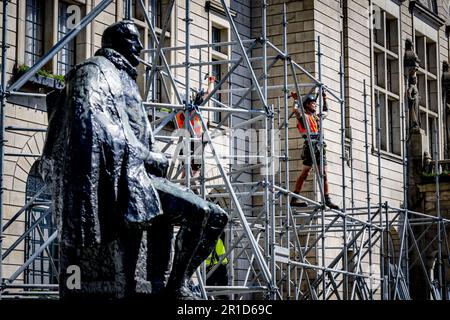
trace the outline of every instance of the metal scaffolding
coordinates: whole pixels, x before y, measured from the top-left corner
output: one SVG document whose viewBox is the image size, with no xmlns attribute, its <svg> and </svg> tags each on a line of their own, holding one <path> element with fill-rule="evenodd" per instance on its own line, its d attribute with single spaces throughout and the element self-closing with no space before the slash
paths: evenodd
<svg viewBox="0 0 450 320">
<path fill-rule="evenodd" d="M 148 111 L 156 138 L 171 161 L 168 178 L 197 190 L 202 197 L 216 202 L 229 211 L 231 221 L 226 230 L 226 253 L 215 267 L 207 272 L 204 266 L 197 271 L 197 280 L 204 296 L 211 298 L 229 294 L 233 299 L 256 298 L 299 300 L 306 299 L 361 299 L 410 299 L 408 271 L 417 264 L 422 268 L 429 287 L 429 297 L 436 300 L 448 298 L 443 269 L 443 256 L 450 257 L 446 231 L 450 221 L 441 217 L 439 202 L 439 160 L 435 152 L 436 200 L 436 216 L 409 210 L 407 206 L 407 150 L 405 134 L 402 133 L 404 208 L 395 208 L 382 199 L 382 184 L 380 105 L 376 105 L 377 118 L 376 125 L 378 199 L 372 199 L 370 190 L 368 97 L 364 81 L 364 136 L 367 207 L 355 207 L 352 129 L 346 126 L 343 60 L 341 56 L 339 72 L 340 87 L 337 93 L 322 82 L 321 39 L 317 37 L 317 78 L 296 62 L 288 54 L 286 4 L 282 12 L 283 48 L 276 47 L 267 37 L 267 1 L 261 0 L 261 34 L 257 39 L 242 39 L 225 0 L 220 0 L 233 36 L 233 41 L 210 44 L 191 44 L 190 23 L 190 0 L 185 0 L 185 46 L 163 47 L 175 1 L 170 0 L 163 15 L 160 37 L 156 33 L 154 17 L 150 16 L 143 1 L 139 0 L 152 40 L 152 47 L 145 50 L 152 59 L 142 62 L 147 66 L 144 104 Z M 289 133 L 289 89 L 296 91 L 301 102 L 302 94 L 318 91 L 320 124 L 319 146 L 323 146 L 323 104 L 321 92 L 325 89 L 340 105 L 341 164 L 343 209 L 330 211 L 325 205 L 323 183 L 323 147 L 317 160 L 313 151 L 314 184 L 318 185 L 319 201 L 290 192 Z M 0 245 L 0 299 L 14 297 L 58 297 L 57 284 L 26 284 L 19 279 L 38 255 L 45 254 L 55 268 L 49 246 L 58 239 L 56 231 L 46 237 L 44 242 L 9 278 L 4 278 L 3 260 L 13 252 L 31 232 L 38 231 L 44 240 L 39 223 L 51 215 L 50 205 L 40 199 L 44 186 L 7 223 L 3 223 L 3 192 L 0 198 L 0 242 L 4 233 L 28 210 L 39 206 L 42 213 L 13 244 L 6 248 Z M 3 160 L 6 156 L 21 156 L 40 157 L 35 154 L 5 154 L 4 133 L 35 129 L 4 126 L 8 97 L 15 95 L 35 95 L 17 91 L 62 48 L 101 13 L 114 0 L 103 0 L 15 83 L 6 86 L 7 14 L 3 14 L 0 140 L 0 180 L 3 191 Z M 261 127 L 263 134 L 258 142 L 265 147 L 254 157 L 256 162 L 236 166 L 233 139 L 228 140 L 228 156 L 221 155 L 214 139 L 231 129 Z M 170 135 L 168 128 L 180 111 L 185 113 L 184 127 L 189 130 L 191 142 L 201 140 L 201 172 L 199 178 L 191 175 L 191 151 L 184 152 L 184 158 L 179 156 L 181 138 Z M 194 71 L 199 73 L 198 85 L 202 83 L 202 69 L 218 63 L 228 64 L 228 70 L 198 106 L 188 98 L 201 89 L 191 86 Z M 419 247 L 418 242 L 434 227 L 438 232 L 428 245 L 438 249 L 438 277 L 429 274 L 423 256 L 427 249 Z M 201 50 L 213 46 L 239 49 L 240 57 L 219 62 L 201 60 Z M 206 281 L 226 256 L 228 260 L 229 286 L 207 286 Z M 246 88 L 233 88 L 233 78 L 239 66 L 246 66 L 252 84 Z M 268 72 L 275 66 L 282 66 L 284 83 L 280 86 L 268 86 Z M 168 65 L 165 52 L 184 52 L 185 63 Z M 224 116 L 215 128 L 209 126 L 205 118 L 205 112 L 221 112 Z M 154 91 L 157 78 L 170 101 L 165 103 L 155 100 Z M 203 130 L 201 139 L 195 137 L 191 117 L 198 117 Z M 308 202 L 308 207 L 300 210 L 289 206 L 292 198 Z M 241 104 L 253 92 L 257 93 L 252 108 L 245 108 Z M 349 130 L 350 165 L 346 165 L 346 130 Z M 227 103 L 216 100 L 215 93 L 229 93 Z M 309 123 L 305 120 L 308 146 L 313 150 Z M 212 164 L 218 171 L 217 175 L 206 174 L 205 167 Z M 126 0 L 125 17 L 131 18 L 131 0 Z M 184 67 L 184 79 L 175 76 L 173 71 Z M 239 181 L 243 173 L 250 173 L 253 181 Z M 199 50 L 198 62 L 191 57 L 194 50 Z M 405 111 L 402 106 L 402 128 L 405 128 Z M 309 83 L 299 83 L 300 76 L 308 78 Z M 238 102 L 233 101 L 234 93 L 241 93 Z M 8 1 L 3 1 L 3 13 L 7 12 Z M 280 93 L 269 99 L 269 90 Z M 345 183 L 350 170 L 350 187 Z M 246 117 L 240 122 L 235 121 L 236 116 Z M 300 113 L 305 117 L 303 107 L 299 104 Z M 345 206 L 348 199 L 351 207 Z M 419 233 L 416 226 L 422 226 Z M 276 164 L 281 170 L 275 171 Z M 277 140 L 281 145 L 278 151 Z"/>
</svg>

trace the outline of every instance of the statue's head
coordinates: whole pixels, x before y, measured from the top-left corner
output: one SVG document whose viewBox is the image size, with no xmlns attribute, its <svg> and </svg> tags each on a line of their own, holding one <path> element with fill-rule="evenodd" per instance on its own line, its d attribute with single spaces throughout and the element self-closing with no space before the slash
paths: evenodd
<svg viewBox="0 0 450 320">
<path fill-rule="evenodd" d="M 105 30 L 102 37 L 102 48 L 110 48 L 115 50 L 124 56 L 128 61 L 131 65 L 136 66 L 139 64 L 139 57 L 140 53 L 143 48 L 142 44 L 139 38 L 140 36 L 138 30 L 133 22 L 128 20 L 124 20 L 113 24 L 107 28 Z"/>
<path fill-rule="evenodd" d="M 412 50 L 413 50 L 413 44 L 411 39 L 407 38 L 405 42 L 405 50 L 409 51 Z"/>
</svg>

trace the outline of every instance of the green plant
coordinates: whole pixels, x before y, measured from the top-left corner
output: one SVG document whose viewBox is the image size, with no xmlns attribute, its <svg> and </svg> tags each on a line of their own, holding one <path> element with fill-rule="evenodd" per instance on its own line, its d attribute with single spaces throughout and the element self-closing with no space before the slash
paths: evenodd
<svg viewBox="0 0 450 320">
<path fill-rule="evenodd" d="M 58 81 L 62 83 L 64 83 L 64 81 L 65 79 L 63 75 L 53 75 L 53 78 Z"/>
<path fill-rule="evenodd" d="M 424 180 L 425 181 L 434 181 L 436 174 L 433 172 L 422 172 L 422 177 Z M 450 171 L 444 170 L 439 175 L 439 180 L 444 181 L 448 181 L 450 178 Z"/>
<path fill-rule="evenodd" d="M 23 73 L 27 72 L 30 68 L 29 66 L 25 65 L 21 65 L 17 68 L 17 72 L 19 73 Z"/>
<path fill-rule="evenodd" d="M 44 69 L 40 69 L 36 74 L 43 77 L 54 79 L 62 83 L 64 83 L 64 75 L 54 74 L 52 73 L 48 70 Z M 24 65 L 20 65 L 17 69 L 18 74 L 22 74 L 28 71 L 31 68 L 27 65 L 23 64 Z"/>
</svg>

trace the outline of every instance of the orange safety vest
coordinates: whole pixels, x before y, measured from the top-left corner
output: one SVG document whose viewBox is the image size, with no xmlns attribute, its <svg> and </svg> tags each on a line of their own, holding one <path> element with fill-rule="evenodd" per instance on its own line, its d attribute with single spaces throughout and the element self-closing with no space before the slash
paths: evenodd
<svg viewBox="0 0 450 320">
<path fill-rule="evenodd" d="M 315 135 L 319 133 L 319 119 L 317 115 L 313 114 L 314 115 L 306 114 L 306 116 L 309 122 L 310 133 Z M 298 120 L 297 127 L 299 131 L 302 135 L 306 135 L 307 131 L 306 132 L 306 128 L 304 128 L 300 120 Z"/>
<path fill-rule="evenodd" d="M 197 138 L 201 137 L 202 133 L 202 127 L 201 122 L 198 116 L 192 112 L 191 115 L 191 124 L 194 130 L 195 134 Z M 184 128 L 185 120 L 184 112 L 182 111 L 176 115 L 176 119 L 178 126 L 178 128 Z"/>
</svg>

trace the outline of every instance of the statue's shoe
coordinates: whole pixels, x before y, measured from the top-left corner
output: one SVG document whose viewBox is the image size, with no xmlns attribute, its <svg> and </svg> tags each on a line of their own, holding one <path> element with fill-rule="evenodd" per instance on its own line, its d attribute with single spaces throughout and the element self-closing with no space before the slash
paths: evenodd
<svg viewBox="0 0 450 320">
<path fill-rule="evenodd" d="M 153 281 L 151 282 L 152 286 L 152 295 L 155 296 L 160 296 L 164 294 L 165 289 L 165 285 L 163 281 Z"/>
<path fill-rule="evenodd" d="M 183 286 L 183 287 L 175 291 L 175 298 L 178 300 L 203 300 L 202 298 L 187 288 Z"/>
<path fill-rule="evenodd" d="M 203 300 L 199 295 L 195 293 L 187 287 L 185 286 L 181 286 L 183 287 L 173 290 L 169 290 L 167 287 L 164 293 L 169 299 L 182 300 Z"/>
</svg>

